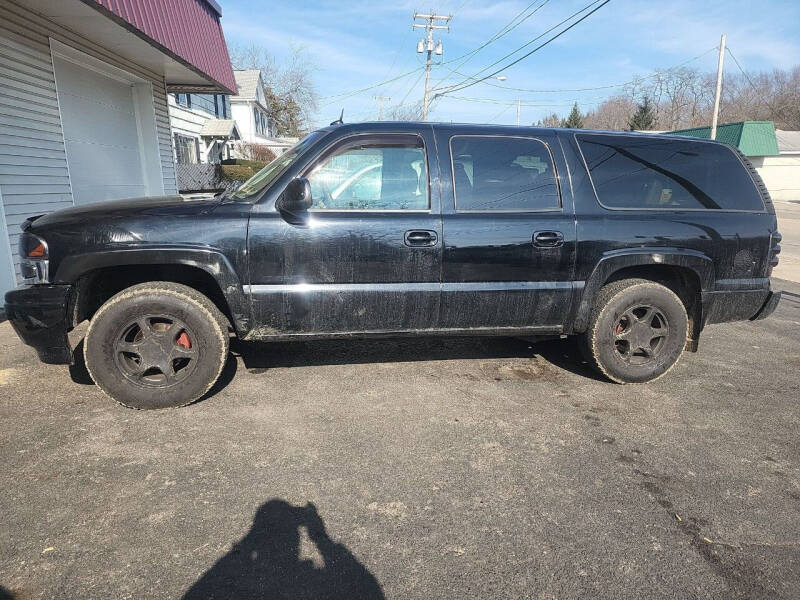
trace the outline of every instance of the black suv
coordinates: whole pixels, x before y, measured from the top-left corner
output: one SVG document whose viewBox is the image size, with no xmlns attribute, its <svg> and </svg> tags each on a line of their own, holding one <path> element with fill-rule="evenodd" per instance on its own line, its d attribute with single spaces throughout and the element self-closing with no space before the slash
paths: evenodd
<svg viewBox="0 0 800 600">
<path fill-rule="evenodd" d="M 26 220 L 20 242 L 24 285 L 6 294 L 6 311 L 19 336 L 48 364 L 74 361 L 66 333 L 83 320 L 90 319 L 84 345 L 85 364 L 99 388 L 130 408 L 157 408 L 187 404 L 208 392 L 227 359 L 231 331 L 243 341 L 411 335 L 545 336 L 579 334 L 587 356 L 606 377 L 618 383 L 648 382 L 668 372 L 685 348 L 694 351 L 705 324 L 763 318 L 774 312 L 780 294 L 771 292 L 769 277 L 780 249 L 775 213 L 767 191 L 749 161 L 728 145 L 684 137 L 517 127 L 384 122 L 333 126 L 314 132 L 234 192 L 208 201 L 161 197 L 77 207 Z"/>
</svg>

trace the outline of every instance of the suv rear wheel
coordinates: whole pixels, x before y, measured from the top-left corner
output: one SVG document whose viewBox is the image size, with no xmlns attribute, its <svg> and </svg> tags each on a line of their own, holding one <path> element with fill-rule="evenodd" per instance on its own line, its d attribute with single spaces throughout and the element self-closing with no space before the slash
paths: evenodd
<svg viewBox="0 0 800 600">
<path fill-rule="evenodd" d="M 686 310 L 680 298 L 670 289 L 652 281 L 640 279 L 627 279 L 608 284 L 601 289 L 590 318 L 588 330 L 581 336 L 585 353 L 597 370 L 616 383 L 641 383 L 651 381 L 663 375 L 676 364 L 685 346 L 688 323 Z"/>
<path fill-rule="evenodd" d="M 85 363 L 91 377 L 104 393 L 125 406 L 138 409 L 152 409 L 182 406 L 198 399 L 210 389 L 219 376 L 227 359 L 229 344 L 227 320 L 207 297 L 184 285 L 164 282 L 153 282 L 132 286 L 115 295 L 99 308 L 91 320 L 84 343 Z"/>
</svg>

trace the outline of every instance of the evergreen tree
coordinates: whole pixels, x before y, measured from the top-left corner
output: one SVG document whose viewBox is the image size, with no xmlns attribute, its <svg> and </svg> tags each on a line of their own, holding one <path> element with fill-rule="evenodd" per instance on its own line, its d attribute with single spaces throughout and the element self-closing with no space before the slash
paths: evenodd
<svg viewBox="0 0 800 600">
<path fill-rule="evenodd" d="M 628 121 L 629 129 L 630 130 L 646 131 L 654 128 L 656 120 L 652 104 L 647 96 L 645 96 L 642 103 L 638 104 L 635 112 Z"/>
<path fill-rule="evenodd" d="M 576 101 L 567 119 L 562 122 L 562 127 L 568 128 L 579 129 L 584 128 L 584 117 L 581 112 Z"/>
</svg>

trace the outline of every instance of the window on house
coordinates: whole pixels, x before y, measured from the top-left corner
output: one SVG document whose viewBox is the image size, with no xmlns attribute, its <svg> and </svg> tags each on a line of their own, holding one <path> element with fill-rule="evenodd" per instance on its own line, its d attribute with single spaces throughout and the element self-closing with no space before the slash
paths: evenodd
<svg viewBox="0 0 800 600">
<path fill-rule="evenodd" d="M 187 94 L 177 93 L 175 95 L 176 103 L 180 105 L 184 106 L 191 109 L 191 95 Z"/>
<path fill-rule="evenodd" d="M 739 160 L 729 148 L 718 144 L 677 139 L 673 140 L 634 136 L 578 135 L 577 139 L 592 179 L 600 203 L 609 208 L 626 209 L 661 209 L 665 210 L 708 209 L 764 211 L 764 206 L 755 186 Z"/>
<path fill-rule="evenodd" d="M 332 210 L 425 210 L 429 208 L 428 183 L 424 146 L 421 139 L 412 135 L 398 135 L 370 141 L 361 139 L 348 142 L 320 161 L 308 176 L 312 192 L 313 208 Z"/>
<path fill-rule="evenodd" d="M 553 163 L 547 146 L 539 139 L 496 136 L 454 136 L 450 141 L 456 205 L 458 211 L 522 211 L 557 209 L 561 206 Z"/>
<path fill-rule="evenodd" d="M 191 100 L 191 107 L 197 109 L 202 110 L 213 115 L 215 114 L 215 95 L 211 94 L 193 94 Z"/>
<path fill-rule="evenodd" d="M 229 97 L 225 95 L 217 94 L 213 96 L 214 100 L 214 112 L 215 116 L 219 119 L 228 119 L 230 115 L 230 110 Z"/>
<path fill-rule="evenodd" d="M 179 134 L 174 135 L 175 140 L 176 162 L 179 164 L 199 164 L 199 139 Z"/>
</svg>

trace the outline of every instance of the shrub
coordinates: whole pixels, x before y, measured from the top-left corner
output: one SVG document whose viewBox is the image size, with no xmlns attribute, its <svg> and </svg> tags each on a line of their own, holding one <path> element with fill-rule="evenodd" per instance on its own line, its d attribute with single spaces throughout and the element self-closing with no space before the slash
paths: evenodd
<svg viewBox="0 0 800 600">
<path fill-rule="evenodd" d="M 258 161 L 254 161 L 242 159 L 226 159 L 221 161 L 221 164 L 226 165 L 237 165 L 255 169 L 253 170 L 258 171 L 265 167 L 267 163 L 263 163 Z"/>
<path fill-rule="evenodd" d="M 244 142 L 242 142 L 236 145 L 236 150 L 243 160 L 253 161 L 265 164 L 270 162 L 276 158 L 276 154 L 267 146 L 263 144 L 259 144 Z"/>
<path fill-rule="evenodd" d="M 223 164 L 221 167 L 223 179 L 231 181 L 244 182 L 251 178 L 258 170 L 251 167 L 240 165 Z"/>
</svg>

